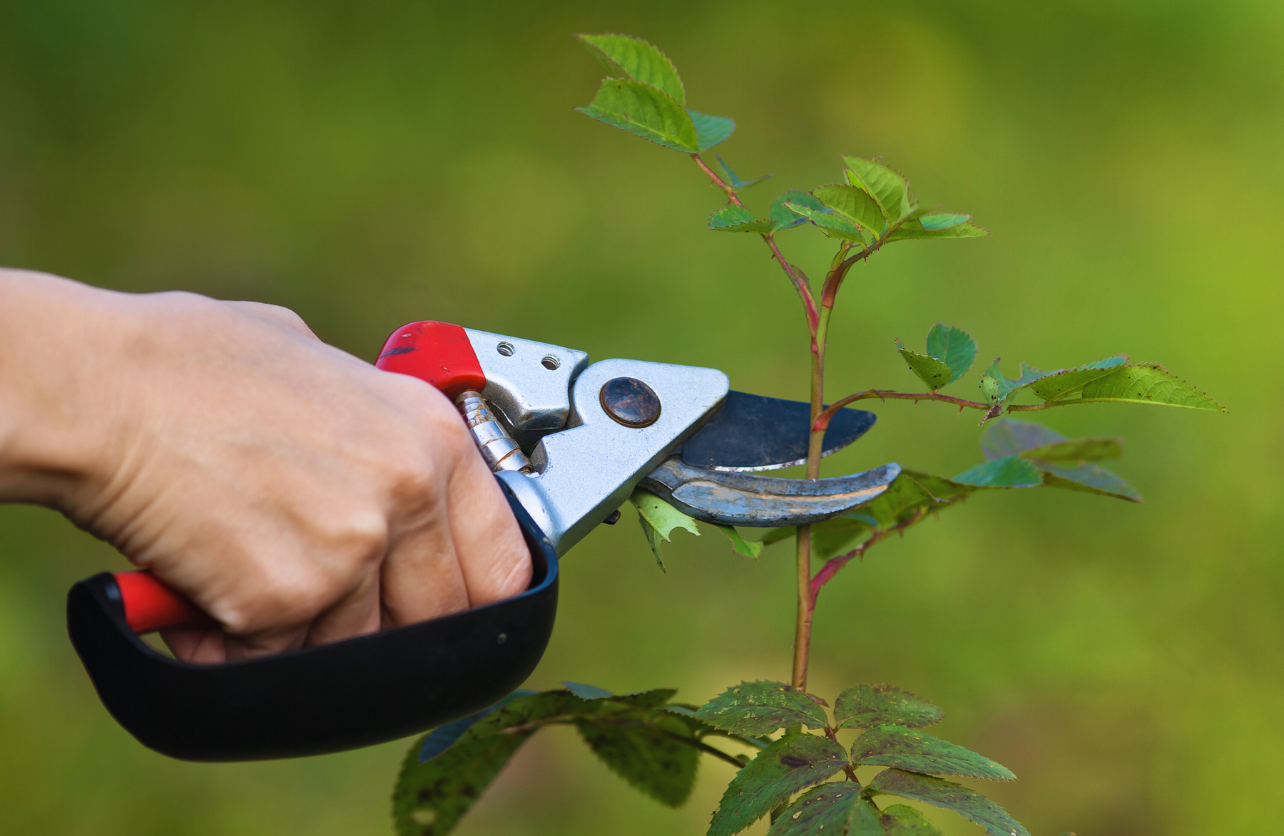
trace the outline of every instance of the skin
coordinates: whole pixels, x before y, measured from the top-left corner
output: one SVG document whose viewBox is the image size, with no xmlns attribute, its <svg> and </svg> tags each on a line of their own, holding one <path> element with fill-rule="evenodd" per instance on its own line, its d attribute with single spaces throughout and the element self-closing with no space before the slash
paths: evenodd
<svg viewBox="0 0 1284 836">
<path fill-rule="evenodd" d="M 193 601 L 219 623 L 219 629 L 170 629 L 161 635 L 180 659 L 205 663 L 249 658 L 338 640 L 453 613 L 515 595 L 530 584 L 531 559 L 510 510 L 451 401 L 422 380 L 386 372 L 318 340 L 298 316 L 284 308 L 249 302 L 222 302 L 188 293 L 126 294 L 102 290 L 44 274 L 0 269 L 0 502 L 34 503 L 54 508 Z"/>
</svg>

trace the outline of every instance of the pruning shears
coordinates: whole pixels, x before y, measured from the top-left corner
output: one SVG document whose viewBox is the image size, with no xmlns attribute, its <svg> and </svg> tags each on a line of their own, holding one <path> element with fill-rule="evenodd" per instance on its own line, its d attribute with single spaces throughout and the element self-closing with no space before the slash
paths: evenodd
<svg viewBox="0 0 1284 836">
<path fill-rule="evenodd" d="M 70 638 L 109 713 L 144 745 L 175 758 L 197 761 L 240 761 L 305 756 L 362 747 L 418 733 L 490 706 L 517 688 L 535 668 L 550 638 L 557 604 L 559 559 L 599 524 L 615 522 L 617 508 L 640 486 L 698 520 L 734 526 L 788 526 L 829 519 L 863 505 L 885 491 L 901 470 L 895 463 L 845 477 L 812 480 L 774 478 L 757 472 L 803 463 L 808 450 L 809 406 L 730 390 L 727 376 L 719 370 L 616 358 L 590 364 L 587 354 L 573 349 L 424 320 L 398 328 L 387 341 L 376 364 L 382 370 L 418 377 L 454 399 L 485 460 L 495 474 L 526 539 L 535 569 L 529 589 L 513 598 L 429 621 L 268 657 L 215 665 L 186 664 L 153 649 L 138 636 L 163 627 L 212 623 L 207 615 L 145 571 L 99 574 L 79 582 L 69 591 L 67 616 Z M 844 408 L 829 423 L 822 450 L 827 456 L 862 436 L 876 421 L 870 412 Z"/>
</svg>

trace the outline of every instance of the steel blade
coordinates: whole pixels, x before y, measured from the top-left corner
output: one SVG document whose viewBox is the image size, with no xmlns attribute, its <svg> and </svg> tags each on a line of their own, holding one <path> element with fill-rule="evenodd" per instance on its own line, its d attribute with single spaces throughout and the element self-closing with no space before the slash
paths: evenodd
<svg viewBox="0 0 1284 836">
<path fill-rule="evenodd" d="M 900 473 L 900 466 L 893 463 L 858 474 L 830 479 L 785 479 L 754 474 L 712 470 L 686 465 L 675 455 L 645 477 L 638 486 L 654 493 L 693 518 L 723 525 L 758 527 L 801 525 L 835 517 L 867 503 L 885 491 Z"/>
<path fill-rule="evenodd" d="M 680 455 L 683 462 L 696 467 L 722 471 L 747 472 L 778 469 L 806 463 L 811 407 L 806 403 L 730 391 L 718 413 L 684 443 Z M 822 455 L 827 456 L 842 449 L 866 433 L 876 421 L 876 415 L 866 411 L 847 408 L 834 415 L 825 433 Z"/>
</svg>

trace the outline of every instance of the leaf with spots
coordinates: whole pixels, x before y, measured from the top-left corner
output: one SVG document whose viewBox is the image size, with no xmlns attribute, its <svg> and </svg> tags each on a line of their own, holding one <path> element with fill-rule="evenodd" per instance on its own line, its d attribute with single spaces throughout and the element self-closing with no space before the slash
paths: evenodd
<svg viewBox="0 0 1284 836">
<path fill-rule="evenodd" d="M 952 775 L 1002 781 L 1015 780 L 1015 775 L 1005 767 L 969 750 L 917 730 L 912 730 L 900 725 L 880 725 L 867 730 L 852 744 L 851 755 L 853 763 L 893 767 L 914 772 L 938 775 Z"/>
<path fill-rule="evenodd" d="M 459 737 L 458 745 L 516 727 L 550 720 L 591 714 L 598 710 L 594 703 L 586 701 L 565 690 L 555 690 L 525 695 L 498 706 L 475 723 Z"/>
<path fill-rule="evenodd" d="M 1126 355 L 1117 355 L 1076 368 L 1058 371 L 1049 374 L 1031 385 L 1031 391 L 1042 400 L 1051 401 L 1064 397 L 1079 390 L 1090 382 L 1112 374 L 1112 370 L 1126 363 L 1127 359 Z"/>
<path fill-rule="evenodd" d="M 647 84 L 627 79 L 606 78 L 590 106 L 577 108 L 579 112 L 604 123 L 657 143 L 667 148 L 687 153 L 696 153 L 700 148 L 696 126 L 691 117 L 678 102 L 660 90 Z"/>
<path fill-rule="evenodd" d="M 1042 483 L 1042 474 L 1033 464 L 1017 456 L 1010 456 L 1005 458 L 995 459 L 976 466 L 952 478 L 954 482 L 988 488 L 1025 488 L 1037 486 Z"/>
<path fill-rule="evenodd" d="M 616 78 L 630 79 L 657 88 L 680 105 L 685 105 L 685 90 L 675 66 L 661 50 L 643 39 L 626 35 L 606 33 L 602 34 L 582 34 L 576 36 L 605 67 L 610 75 Z"/>
<path fill-rule="evenodd" d="M 857 685 L 842 692 L 835 703 L 834 714 L 840 728 L 865 728 L 882 725 L 894 724 L 914 729 L 929 726 L 941 721 L 943 714 L 942 710 L 928 701 L 910 692 L 888 685 Z"/>
<path fill-rule="evenodd" d="M 716 727 L 740 734 L 763 735 L 788 726 L 805 725 L 811 728 L 822 728 L 827 724 L 824 710 L 805 694 L 784 683 L 773 681 L 752 681 L 731 687 L 698 709 L 696 717 Z"/>
<path fill-rule="evenodd" d="M 950 382 L 953 374 L 951 368 L 943 361 L 931 356 L 915 352 L 905 348 L 898 339 L 896 344 L 899 352 L 910 368 L 927 386 L 932 391 L 936 391 Z"/>
<path fill-rule="evenodd" d="M 954 812 L 982 827 L 991 836 L 1029 836 L 1029 832 L 1000 807 L 977 792 L 946 780 L 888 768 L 880 773 L 869 783 L 866 792 L 871 795 L 885 794 L 922 802 Z"/>
<path fill-rule="evenodd" d="M 635 490 L 630 499 L 638 511 L 639 521 L 659 567 L 665 571 L 660 549 L 660 542 L 670 542 L 669 534 L 676 528 L 681 528 L 699 536 L 699 529 L 695 519 L 683 513 L 656 495 L 643 490 Z"/>
<path fill-rule="evenodd" d="M 676 717 L 662 715 L 646 722 L 613 722 L 611 717 L 577 720 L 576 725 L 585 743 L 610 769 L 635 788 L 668 806 L 679 807 L 690 794 L 696 776 L 699 752 L 680 738 L 686 737 L 686 726 Z"/>
<path fill-rule="evenodd" d="M 524 689 L 515 691 L 496 704 L 473 714 L 437 728 L 425 735 L 420 745 L 419 758 L 421 762 L 433 759 L 449 748 L 475 724 L 497 709 L 517 699 L 535 695 L 539 692 Z"/>
<path fill-rule="evenodd" d="M 393 794 L 393 818 L 398 836 L 443 836 L 451 832 L 514 754 L 536 730 L 499 735 L 493 734 L 452 746 L 439 756 L 425 762 L 419 762 L 417 747 L 413 747 L 405 758 Z"/>
<path fill-rule="evenodd" d="M 756 736 L 743 735 L 716 728 L 695 716 L 699 707 L 685 704 L 669 704 L 663 708 L 678 717 L 687 727 L 691 735 L 698 739 L 711 736 L 720 737 L 742 743 L 754 749 L 760 750 L 765 748 L 773 742 L 768 738 Z"/>
<path fill-rule="evenodd" d="M 771 178 L 771 174 L 762 175 L 748 180 L 742 180 L 719 155 L 715 154 L 717 161 L 727 176 L 727 182 L 733 189 L 739 191 L 750 187 Z"/>
<path fill-rule="evenodd" d="M 842 781 L 822 785 L 811 790 L 795 801 L 777 818 L 768 831 L 768 836 L 824 836 L 848 833 L 857 805 L 863 805 L 872 808 L 872 804 L 861 797 L 861 786 L 856 782 Z M 879 828 L 875 833 L 882 836 L 882 831 L 877 810 L 873 810 L 873 820 Z"/>
<path fill-rule="evenodd" d="M 1094 379 L 1071 391 L 1058 394 L 1055 401 L 1057 405 L 1088 403 L 1120 402 L 1171 406 L 1194 409 L 1227 411 L 1224 407 L 1188 383 L 1173 375 L 1159 364 L 1145 363 L 1124 365 Z"/>
<path fill-rule="evenodd" d="M 803 734 L 785 736 L 774 742 L 737 773 L 724 793 L 710 825 L 707 836 L 730 836 L 744 829 L 769 812 L 780 802 L 796 792 L 823 781 L 842 769 L 847 762 L 846 754 L 841 746 L 825 737 Z"/>
<path fill-rule="evenodd" d="M 966 374 L 973 364 L 977 355 L 977 345 L 968 332 L 956 327 L 938 323 L 929 330 L 926 346 L 928 355 L 944 363 L 950 368 L 951 376 L 947 382 L 951 383 L 956 381 Z"/>
<path fill-rule="evenodd" d="M 881 817 L 885 836 L 943 836 L 942 832 L 917 810 L 903 805 L 893 805 L 886 808 Z"/>
<path fill-rule="evenodd" d="M 757 233 L 762 234 L 772 232 L 776 225 L 776 221 L 769 219 L 758 219 L 747 208 L 728 203 L 709 215 L 708 224 L 709 229 L 716 231 Z"/>
</svg>

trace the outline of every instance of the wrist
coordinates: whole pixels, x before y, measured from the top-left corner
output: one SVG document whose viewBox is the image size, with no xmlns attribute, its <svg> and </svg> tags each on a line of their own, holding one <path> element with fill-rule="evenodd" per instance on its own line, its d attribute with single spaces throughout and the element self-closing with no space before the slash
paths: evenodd
<svg viewBox="0 0 1284 836">
<path fill-rule="evenodd" d="M 0 270 L 0 391 L 0 501 L 27 502 L 51 506 L 69 513 L 75 497 L 111 476 L 113 454 L 121 449 L 121 438 L 130 422 L 121 415 L 130 398 L 121 391 L 121 368 L 112 358 L 118 356 L 129 318 L 130 296 L 97 289 L 45 274 Z"/>
</svg>

